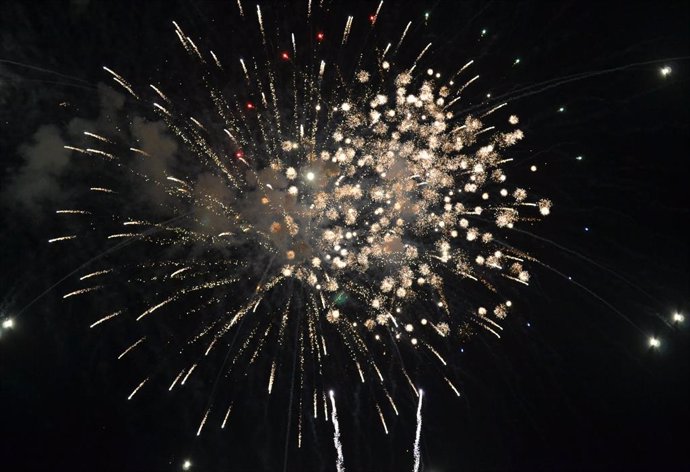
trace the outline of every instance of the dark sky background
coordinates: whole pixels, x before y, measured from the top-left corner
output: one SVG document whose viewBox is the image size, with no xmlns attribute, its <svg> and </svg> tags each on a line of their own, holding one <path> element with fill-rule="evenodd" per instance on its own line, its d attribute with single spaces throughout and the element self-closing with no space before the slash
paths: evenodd
<svg viewBox="0 0 690 472">
<path fill-rule="evenodd" d="M 448 71 L 473 58 L 481 78 L 470 104 L 481 104 L 486 94 L 507 95 L 526 135 L 510 175 L 555 202 L 552 216 L 528 229 L 542 239 L 517 233 L 511 241 L 555 270 L 533 265 L 531 287 L 507 287 L 516 307 L 506 321 L 503 339 L 481 334 L 447 354 L 462 395 L 458 400 L 422 359 L 415 364 L 415 375 L 426 391 L 422 437 L 423 470 L 429 472 L 483 470 L 688 470 L 690 353 L 689 323 L 673 325 L 673 312 L 689 314 L 688 167 L 690 44 L 690 3 L 682 2 L 401 2 L 386 1 L 379 18 L 379 42 L 398 37 L 407 20 L 416 20 L 413 45 L 434 41 L 434 67 Z M 105 64 L 139 85 L 181 73 L 181 51 L 170 22 L 176 19 L 190 36 L 234 64 L 244 31 L 234 1 L 32 1 L 0 0 L 0 261 L 0 318 L 13 317 L 16 327 L 0 332 L 0 470 L 179 471 L 187 458 L 195 471 L 282 470 L 285 458 L 287 387 L 266 402 L 264 380 L 234 386 L 240 394 L 226 431 L 208 427 L 200 437 L 195 436 L 210 378 L 200 379 L 189 389 L 165 396 L 157 389 L 143 390 L 131 403 L 125 399 L 147 365 L 121 364 L 114 360 L 124 341 L 137 333 L 87 329 L 95 308 L 85 302 L 64 303 L 61 298 L 77 275 L 44 292 L 99 251 L 99 247 L 49 246 L 46 239 L 65 232 L 53 211 L 72 199 L 84 176 L 61 147 L 74 117 L 93 121 L 108 110 Z M 342 381 L 338 403 L 346 470 L 411 470 L 416 406 L 414 398 L 399 398 L 400 417 L 388 420 L 391 434 L 386 438 L 364 388 Z M 303 448 L 296 449 L 293 427 L 287 451 L 287 470 L 335 470 L 331 424 L 306 422 Z M 305 2 L 265 2 L 265 15 L 279 25 L 300 25 Z M 334 34 L 340 34 L 346 15 L 355 15 L 355 27 L 365 21 L 378 3 L 345 2 L 332 8 Z M 648 348 L 652 334 L 662 341 L 659 349 Z M 665 78 L 659 71 L 664 65 L 673 69 Z M 244 5 L 254 19 L 254 1 Z M 534 163 L 537 174 L 525 170 Z"/>
</svg>

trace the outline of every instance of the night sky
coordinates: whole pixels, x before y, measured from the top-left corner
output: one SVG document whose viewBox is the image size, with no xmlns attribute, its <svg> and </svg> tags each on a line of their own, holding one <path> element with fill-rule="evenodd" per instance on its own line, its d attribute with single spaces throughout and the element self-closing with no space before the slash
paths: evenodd
<svg viewBox="0 0 690 472">
<path fill-rule="evenodd" d="M 482 79 L 468 96 L 468 106 L 481 106 L 500 96 L 520 118 L 526 138 L 513 152 L 518 163 L 510 177 L 554 201 L 553 214 L 538 224 L 518 225 L 536 236 L 515 232 L 510 242 L 545 263 L 532 265 L 530 287 L 507 285 L 504 292 L 516 305 L 505 322 L 502 339 L 480 332 L 465 344 L 449 343 L 445 352 L 461 398 L 453 396 L 428 358 L 412 361 L 416 382 L 425 388 L 421 442 L 422 469 L 428 472 L 484 470 L 689 470 L 690 286 L 688 151 L 690 131 L 690 4 L 686 2 L 562 2 L 386 1 L 377 22 L 377 44 L 397 37 L 408 20 L 415 20 L 412 45 L 434 42 L 433 62 L 437 70 L 454 70 L 472 58 Z M 65 277 L 104 249 L 93 241 L 57 247 L 46 240 L 65 232 L 54 210 L 73 205 L 79 188 L 90 185 L 89 174 L 63 148 L 75 117 L 93 121 L 108 111 L 110 77 L 101 67 L 112 67 L 138 87 L 186 73 L 171 21 L 176 20 L 201 48 L 214 50 L 232 65 L 249 29 L 255 31 L 254 2 L 243 1 L 252 21 L 242 23 L 234 0 L 107 1 L 103 0 L 40 1 L 0 0 L 0 319 L 14 322 L 0 329 L 0 470 L 179 471 L 189 459 L 192 471 L 324 470 L 336 470 L 331 423 L 305 421 L 302 449 L 296 448 L 294 414 L 286 450 L 289 385 L 281 385 L 267 402 L 264 377 L 230 386 L 238 394 L 228 426 L 222 432 L 216 425 L 195 436 L 214 374 L 212 367 L 183 390 L 169 393 L 162 382 L 126 400 L 145 371 L 171 373 L 175 369 L 156 357 L 126 363 L 114 358 L 137 335 L 122 328 L 88 330 L 107 302 L 99 299 L 62 301 L 88 267 Z M 389 418 L 390 435 L 385 436 L 366 387 L 344 377 L 336 386 L 346 471 L 412 471 L 416 400 L 408 394 L 399 396 L 400 416 Z M 379 3 L 373 2 L 334 2 L 323 30 L 339 35 L 348 14 L 361 26 Z M 304 28 L 305 1 L 261 3 L 267 19 L 285 30 Z M 135 252 L 106 258 L 114 263 L 147 254 Z M 474 297 L 457 287 L 453 300 Z M 685 314 L 685 323 L 674 322 L 673 313 Z M 650 347 L 650 336 L 660 340 L 660 347 Z"/>
</svg>

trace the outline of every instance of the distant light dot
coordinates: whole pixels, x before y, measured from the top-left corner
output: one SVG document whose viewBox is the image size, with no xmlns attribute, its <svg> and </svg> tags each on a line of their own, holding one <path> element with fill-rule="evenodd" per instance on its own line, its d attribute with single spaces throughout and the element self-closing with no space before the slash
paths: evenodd
<svg viewBox="0 0 690 472">
<path fill-rule="evenodd" d="M 405 330 L 408 332 L 412 332 L 414 328 L 412 324 L 409 323 L 405 325 Z"/>
<path fill-rule="evenodd" d="M 531 171 L 533 172 L 537 171 L 537 167 L 536 165 L 532 165 L 530 168 Z"/>
<path fill-rule="evenodd" d="M 526 325 L 527 327 L 531 327 L 531 323 L 529 322 L 527 322 Z"/>
<path fill-rule="evenodd" d="M 281 58 L 286 61 L 290 59 L 289 53 L 285 51 L 281 53 Z"/>
<path fill-rule="evenodd" d="M 318 41 L 322 41 L 324 38 L 324 33 L 322 32 L 318 32 L 316 36 L 316 37 Z"/>
<path fill-rule="evenodd" d="M 558 112 L 563 112 L 565 111 L 565 107 L 560 107 L 558 110 Z"/>
<path fill-rule="evenodd" d="M 658 338 L 654 337 L 650 337 L 649 339 L 649 343 L 650 347 L 654 348 L 658 348 L 660 345 L 660 341 Z"/>
<path fill-rule="evenodd" d="M 425 319 L 422 319 L 421 322 L 422 325 L 425 325 L 429 322 Z"/>
<path fill-rule="evenodd" d="M 670 66 L 665 66 L 660 69 L 661 76 L 666 77 L 671 74 L 672 70 Z"/>
<path fill-rule="evenodd" d="M 183 470 L 190 470 L 192 464 L 190 460 L 185 460 L 182 466 Z"/>
<path fill-rule="evenodd" d="M 2 328 L 9 329 L 13 328 L 14 326 L 14 322 L 12 318 L 8 318 L 2 321 Z"/>
<path fill-rule="evenodd" d="M 481 35 L 483 36 L 487 34 L 487 30 L 486 29 L 482 29 L 481 31 Z"/>
<path fill-rule="evenodd" d="M 521 60 L 519 59 L 521 58 L 516 58 L 514 62 L 514 66 L 515 65 L 519 64 Z"/>
<path fill-rule="evenodd" d="M 306 176 L 309 181 L 310 181 L 314 180 L 315 176 L 316 175 L 312 172 L 308 172 Z"/>
<path fill-rule="evenodd" d="M 418 342 L 416 338 L 412 338 L 411 340 L 411 344 L 413 345 L 417 345 Z"/>
<path fill-rule="evenodd" d="M 577 155 L 576 160 L 581 161 L 583 158 L 583 156 L 578 156 Z"/>
<path fill-rule="evenodd" d="M 587 233 L 589 231 L 589 227 L 585 227 L 584 229 Z"/>
<path fill-rule="evenodd" d="M 679 313 L 675 313 L 673 316 L 673 321 L 678 323 L 682 323 L 683 322 L 685 318 L 683 314 Z M 3 325 L 4 327 L 4 324 Z"/>
</svg>

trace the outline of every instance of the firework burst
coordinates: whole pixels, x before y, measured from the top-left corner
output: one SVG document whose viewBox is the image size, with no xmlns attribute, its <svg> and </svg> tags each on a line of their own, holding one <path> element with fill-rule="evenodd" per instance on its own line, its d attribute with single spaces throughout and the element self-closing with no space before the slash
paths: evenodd
<svg viewBox="0 0 690 472">
<path fill-rule="evenodd" d="M 115 309 L 89 321 L 92 329 L 124 318 L 138 327 L 178 314 L 185 326 L 166 339 L 183 361 L 165 386 L 179 388 L 209 363 L 219 379 L 242 375 L 254 367 L 270 396 L 276 383 L 291 377 L 297 381 L 298 441 L 301 445 L 302 419 L 306 414 L 329 421 L 328 390 L 344 373 L 357 382 L 372 382 L 380 393 L 373 399 L 386 432 L 385 416 L 399 413 L 389 388 L 399 376 L 416 396 L 420 396 L 400 354 L 400 348 L 425 353 L 446 366 L 442 345 L 466 337 L 474 326 L 498 335 L 511 303 L 499 294 L 502 282 L 528 285 L 527 253 L 503 243 L 500 237 L 520 222 L 548 215 L 552 203 L 545 199 L 530 199 L 525 188 L 510 184 L 503 166 L 512 160 L 506 150 L 524 137 L 515 115 L 504 115 L 504 103 L 474 115 L 463 112 L 463 93 L 477 78 L 471 61 L 450 72 L 436 70 L 426 59 L 432 44 L 419 46 L 410 62 L 401 58 L 411 24 L 396 38 L 357 57 L 354 66 L 343 66 L 331 51 L 347 54 L 349 40 L 361 30 L 350 16 L 337 36 L 314 28 L 312 20 L 319 7 L 308 2 L 305 33 L 270 33 L 259 6 L 253 13 L 238 3 L 241 17 L 256 22 L 261 36 L 254 55 L 223 60 L 215 52 L 202 50 L 175 22 L 173 31 L 199 73 L 207 103 L 194 114 L 160 85 L 138 87 L 110 68 L 104 68 L 123 91 L 157 116 L 158 121 L 136 124 L 167 131 L 176 137 L 177 166 L 162 165 L 158 147 L 132 132 L 133 142 L 97 129 L 84 130 L 84 142 L 66 147 L 85 158 L 98 158 L 134 179 L 139 193 L 157 196 L 146 202 L 157 209 L 153 217 L 133 209 L 108 215 L 104 242 L 115 241 L 117 250 L 126 251 L 136 244 L 145 246 L 147 260 L 99 269 L 81 276 L 81 285 L 66 293 L 63 298 L 115 292 L 144 294 L 141 310 Z M 223 429 L 233 406 L 213 397 L 217 381 L 200 419 L 197 434 L 213 419 Z M 130 188 L 115 182 L 88 188 L 92 198 L 139 200 Z M 456 292 L 463 285 L 469 295 L 481 287 L 493 304 L 453 305 L 448 281 Z M 161 337 L 138 334 L 117 358 L 129 357 Z M 62 209 L 64 217 L 97 220 L 92 209 Z M 78 232 L 50 238 L 52 244 L 72 244 L 84 236 Z M 130 399 L 149 383 L 151 375 L 135 381 Z M 376 28 L 381 4 L 362 31 Z M 227 76 L 243 86 L 227 90 Z M 458 389 L 447 376 L 444 381 L 457 396 Z M 337 425 L 333 394 L 331 420 Z"/>
</svg>

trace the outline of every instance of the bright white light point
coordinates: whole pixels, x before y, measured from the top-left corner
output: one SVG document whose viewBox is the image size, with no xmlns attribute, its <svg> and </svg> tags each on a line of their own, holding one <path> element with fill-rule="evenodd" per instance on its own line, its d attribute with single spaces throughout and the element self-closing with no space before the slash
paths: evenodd
<svg viewBox="0 0 690 472">
<path fill-rule="evenodd" d="M 422 325 L 425 325 L 429 322 L 425 319 L 422 319 L 421 322 Z"/>
<path fill-rule="evenodd" d="M 512 307 L 512 303 L 509 299 L 509 301 L 506 301 L 506 306 L 510 307 L 511 305 Z"/>
<path fill-rule="evenodd" d="M 334 395 L 334 391 L 333 390 L 329 390 L 329 395 L 332 396 Z"/>
<path fill-rule="evenodd" d="M 672 70 L 670 66 L 665 66 L 660 69 L 661 76 L 665 77 L 671 74 Z"/>
<path fill-rule="evenodd" d="M 649 343 L 650 347 L 654 348 L 658 348 L 660 345 L 660 341 L 658 338 L 654 337 L 650 337 L 649 339 Z"/>
<path fill-rule="evenodd" d="M 676 322 L 680 323 L 684 321 L 685 317 L 680 313 L 675 313 L 673 316 L 673 321 Z M 3 325 L 4 327 L 4 322 Z"/>
<path fill-rule="evenodd" d="M 376 336 L 375 334 L 375 339 L 378 340 L 380 340 L 380 336 L 377 334 Z"/>
<path fill-rule="evenodd" d="M 431 69 L 431 68 L 427 70 L 427 74 L 431 76 L 431 74 L 432 76 L 434 72 L 433 69 Z"/>
<path fill-rule="evenodd" d="M 14 327 L 14 322 L 12 318 L 9 318 L 2 321 L 2 328 L 9 329 Z"/>
<path fill-rule="evenodd" d="M 520 63 L 520 58 L 516 58 L 514 62 L 515 66 L 516 65 Z"/>
<path fill-rule="evenodd" d="M 316 175 L 312 172 L 308 172 L 306 176 L 309 181 L 310 181 L 314 180 L 315 176 Z"/>
<path fill-rule="evenodd" d="M 321 105 L 316 105 L 315 109 L 317 110 L 315 111 L 320 111 L 321 109 Z"/>
<path fill-rule="evenodd" d="M 192 464 L 190 460 L 185 460 L 182 466 L 183 470 L 190 470 Z"/>
<path fill-rule="evenodd" d="M 560 112 L 564 112 L 565 111 L 565 107 L 561 107 L 557 110 Z"/>
<path fill-rule="evenodd" d="M 408 324 L 405 325 L 405 330 L 408 332 L 412 332 L 414 328 L 413 325 L 408 323 Z"/>
<path fill-rule="evenodd" d="M 437 305 L 439 307 L 443 307 L 443 303 L 442 302 L 438 302 Z"/>
<path fill-rule="evenodd" d="M 341 106 L 341 108 L 342 110 L 347 112 L 348 111 L 351 109 L 351 105 L 348 103 L 343 103 Z"/>
<path fill-rule="evenodd" d="M 583 156 L 577 156 L 576 159 L 577 160 L 579 161 L 583 159 Z"/>
<path fill-rule="evenodd" d="M 530 168 L 531 171 L 534 172 L 537 170 L 537 166 L 536 165 L 532 165 Z"/>
<path fill-rule="evenodd" d="M 418 342 L 416 338 L 412 338 L 411 341 L 412 345 L 417 345 Z"/>
</svg>

